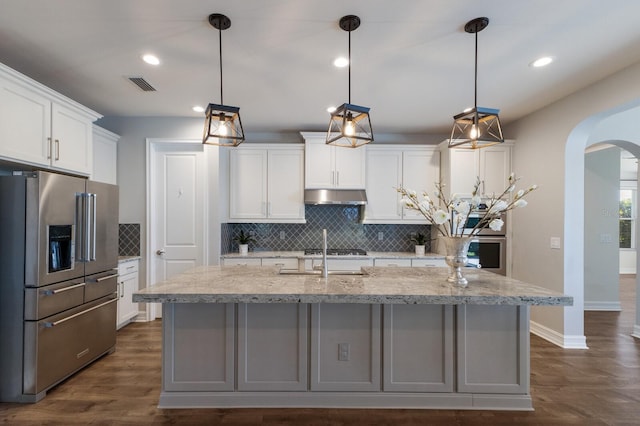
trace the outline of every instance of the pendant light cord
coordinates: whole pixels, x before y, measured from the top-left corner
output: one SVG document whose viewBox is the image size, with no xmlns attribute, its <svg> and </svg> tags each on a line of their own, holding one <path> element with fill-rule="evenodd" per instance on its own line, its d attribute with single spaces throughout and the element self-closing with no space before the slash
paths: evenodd
<svg viewBox="0 0 640 426">
<path fill-rule="evenodd" d="M 223 84 L 222 63 L 222 31 L 223 30 L 219 29 L 219 54 L 220 62 L 219 60 L 220 74 L 220 104 L 224 106 L 223 95 Z"/>
<path fill-rule="evenodd" d="M 474 87 L 474 107 L 477 111 L 477 90 L 478 68 L 478 32 L 476 32 L 475 35 L 475 66 Z"/>
<path fill-rule="evenodd" d="M 348 31 L 348 62 L 349 60 L 348 69 L 348 103 L 351 104 L 351 31 L 352 30 Z"/>
</svg>

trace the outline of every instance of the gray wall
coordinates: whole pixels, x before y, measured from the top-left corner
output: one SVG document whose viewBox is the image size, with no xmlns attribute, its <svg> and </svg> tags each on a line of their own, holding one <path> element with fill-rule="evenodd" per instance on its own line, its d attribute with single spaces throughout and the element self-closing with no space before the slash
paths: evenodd
<svg viewBox="0 0 640 426">
<path fill-rule="evenodd" d="M 619 204 L 620 148 L 615 147 L 588 153 L 585 158 L 585 203 L 584 207 L 585 217 L 584 239 L 585 243 L 584 271 L 585 281 L 585 309 L 606 310 L 614 310 L 619 309 L 619 227 L 618 210 Z"/>
<path fill-rule="evenodd" d="M 583 318 L 584 272 L 583 236 L 584 230 L 584 153 L 589 137 L 599 123 L 607 116 L 640 106 L 640 87 L 637 77 L 640 73 L 640 62 L 574 93 L 511 124 L 505 130 L 506 136 L 516 140 L 513 152 L 513 170 L 527 182 L 540 184 L 540 189 L 530 197 L 529 205 L 513 216 L 513 277 L 574 296 L 574 306 L 560 309 L 551 307 L 532 308 L 531 319 L 564 341 L 566 347 L 585 347 Z M 550 236 L 562 236 L 562 249 L 550 249 Z"/>
</svg>

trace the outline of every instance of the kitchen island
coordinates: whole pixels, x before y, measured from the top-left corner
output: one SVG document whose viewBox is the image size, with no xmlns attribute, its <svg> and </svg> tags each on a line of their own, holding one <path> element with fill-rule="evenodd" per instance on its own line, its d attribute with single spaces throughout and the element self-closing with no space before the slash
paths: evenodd
<svg viewBox="0 0 640 426">
<path fill-rule="evenodd" d="M 160 408 L 213 407 L 350 407 L 532 410 L 529 388 L 529 309 L 531 305 L 565 306 L 573 303 L 570 297 L 489 272 L 473 269 L 466 273 L 470 283 L 467 288 L 456 287 L 446 281 L 448 270 L 444 268 L 363 268 L 363 275 L 329 275 L 326 279 L 315 275 L 280 274 L 276 268 L 242 266 L 226 267 L 198 267 L 133 295 L 134 302 L 163 302 L 163 381 L 159 404 Z"/>
</svg>

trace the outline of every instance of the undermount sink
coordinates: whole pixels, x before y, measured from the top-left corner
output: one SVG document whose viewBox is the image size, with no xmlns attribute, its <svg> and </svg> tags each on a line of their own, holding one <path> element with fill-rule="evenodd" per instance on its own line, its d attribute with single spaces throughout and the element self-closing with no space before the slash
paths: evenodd
<svg viewBox="0 0 640 426">
<path fill-rule="evenodd" d="M 293 270 L 284 270 L 282 269 L 278 271 L 280 275 L 307 275 L 320 276 L 323 272 L 320 270 L 307 270 L 303 271 Z M 336 270 L 332 271 L 328 271 L 328 275 L 345 275 L 358 276 L 367 275 L 364 271 L 344 271 Z"/>
</svg>

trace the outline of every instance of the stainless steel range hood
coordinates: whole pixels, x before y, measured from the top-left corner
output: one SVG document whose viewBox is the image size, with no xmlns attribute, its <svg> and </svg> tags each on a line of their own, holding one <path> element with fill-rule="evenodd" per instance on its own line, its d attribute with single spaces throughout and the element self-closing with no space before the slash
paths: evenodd
<svg viewBox="0 0 640 426">
<path fill-rule="evenodd" d="M 305 189 L 305 204 L 318 205 L 364 205 L 367 203 L 367 199 L 365 190 L 349 189 Z"/>
</svg>

